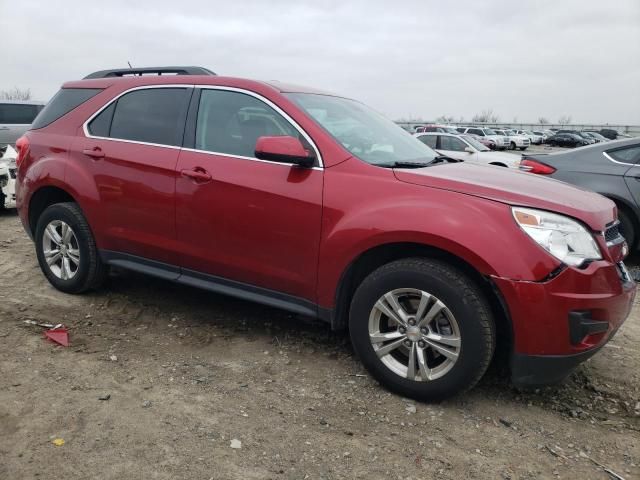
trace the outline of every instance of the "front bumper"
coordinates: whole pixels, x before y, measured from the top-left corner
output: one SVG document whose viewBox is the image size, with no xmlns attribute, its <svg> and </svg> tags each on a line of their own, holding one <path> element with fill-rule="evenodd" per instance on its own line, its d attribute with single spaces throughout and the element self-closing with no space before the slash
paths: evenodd
<svg viewBox="0 0 640 480">
<path fill-rule="evenodd" d="M 493 280 L 503 296 L 511 320 L 513 344 L 511 361 L 512 377 L 515 383 L 530 385 L 553 383 L 562 380 L 580 363 L 594 354 L 612 337 L 630 313 L 636 291 L 635 283 L 629 279 L 619 265 L 605 260 L 593 262 L 584 269 L 566 267 L 552 278 L 542 282 L 521 281 L 495 277 Z"/>
</svg>

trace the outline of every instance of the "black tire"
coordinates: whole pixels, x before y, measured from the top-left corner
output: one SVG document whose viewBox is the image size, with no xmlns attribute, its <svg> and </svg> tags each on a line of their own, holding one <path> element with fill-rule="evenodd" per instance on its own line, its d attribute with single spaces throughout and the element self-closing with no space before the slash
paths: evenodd
<svg viewBox="0 0 640 480">
<path fill-rule="evenodd" d="M 510 148 L 511 150 L 515 150 L 516 148 L 517 147 L 515 142 L 511 142 L 510 144 Z"/>
<path fill-rule="evenodd" d="M 366 368 L 383 386 L 401 395 L 423 401 L 437 401 L 469 390 L 479 381 L 488 367 L 495 349 L 495 325 L 489 304 L 477 285 L 462 272 L 442 261 L 423 258 L 409 258 L 392 262 L 377 269 L 367 277 L 356 290 L 351 304 L 349 323 L 351 340 L 356 352 Z M 384 294 L 393 290 L 410 287 L 427 292 L 441 300 L 455 317 L 458 325 L 461 345 L 458 358 L 451 369 L 443 376 L 434 380 L 424 381 L 410 380 L 393 372 L 379 359 L 369 338 L 369 317 L 374 305 Z"/>
<path fill-rule="evenodd" d="M 528 148 L 526 147 L 520 147 L 518 148 L 522 151 L 524 151 Z"/>
<path fill-rule="evenodd" d="M 618 208 L 618 218 L 620 222 L 620 232 L 627 242 L 630 252 L 634 252 L 636 245 L 636 234 L 634 226 L 634 223 L 629 215 L 624 211 Z"/>
<path fill-rule="evenodd" d="M 60 203 L 49 206 L 41 215 L 38 220 L 34 239 L 38 261 L 41 269 L 48 281 L 57 289 L 66 293 L 81 293 L 90 289 L 99 287 L 107 276 L 108 268 L 100 259 L 92 232 L 79 206 L 74 203 Z M 53 221 L 61 221 L 66 223 L 72 230 L 76 238 L 80 261 L 74 276 L 69 279 L 62 279 L 54 273 L 45 258 L 43 238 L 47 227 Z"/>
</svg>

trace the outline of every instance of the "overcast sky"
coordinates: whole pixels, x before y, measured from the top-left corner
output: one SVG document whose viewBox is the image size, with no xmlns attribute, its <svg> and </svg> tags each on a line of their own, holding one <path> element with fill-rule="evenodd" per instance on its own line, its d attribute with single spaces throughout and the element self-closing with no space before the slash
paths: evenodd
<svg viewBox="0 0 640 480">
<path fill-rule="evenodd" d="M 515 1 L 511 0 L 401 1 L 315 1 L 119 0 L 102 1 L 0 0 L 0 90 L 16 87 L 30 88 L 35 99 L 47 100 L 65 80 L 77 79 L 95 70 L 127 66 L 196 65 L 208 67 L 220 74 L 309 85 L 364 101 L 394 119 L 414 117 L 433 119 L 443 114 L 466 119 L 490 107 L 504 121 L 536 121 L 541 115 L 555 123 L 561 115 L 571 115 L 575 122 L 640 124 L 640 0 L 565 0 Z"/>
</svg>

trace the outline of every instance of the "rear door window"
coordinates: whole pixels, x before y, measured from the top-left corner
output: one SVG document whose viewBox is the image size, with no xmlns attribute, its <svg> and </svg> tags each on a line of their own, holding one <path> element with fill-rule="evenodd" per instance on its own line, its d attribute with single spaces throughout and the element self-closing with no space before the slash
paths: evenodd
<svg viewBox="0 0 640 480">
<path fill-rule="evenodd" d="M 458 138 L 449 136 L 440 136 L 440 145 L 441 143 L 440 149 L 450 151 L 462 152 L 465 151 L 466 144 Z"/>
<path fill-rule="evenodd" d="M 37 115 L 41 107 L 39 105 L 10 103 L 0 103 L 0 124 L 20 124 L 27 125 L 31 124 Z"/>
<path fill-rule="evenodd" d="M 608 155 L 615 160 L 625 163 L 636 163 L 640 158 L 640 145 L 626 148 L 622 148 L 607 152 Z"/>
<path fill-rule="evenodd" d="M 32 129 L 37 129 L 45 127 L 77 107 L 103 90 L 100 89 L 63 88 L 57 92 L 51 100 L 47 104 L 38 115 L 33 122 Z"/>
<path fill-rule="evenodd" d="M 116 102 L 105 109 L 89 123 L 89 133 L 95 136 L 134 141 L 163 145 L 178 146 L 182 144 L 185 120 L 190 90 L 189 88 L 154 88 L 137 90 L 124 94 Z"/>
</svg>

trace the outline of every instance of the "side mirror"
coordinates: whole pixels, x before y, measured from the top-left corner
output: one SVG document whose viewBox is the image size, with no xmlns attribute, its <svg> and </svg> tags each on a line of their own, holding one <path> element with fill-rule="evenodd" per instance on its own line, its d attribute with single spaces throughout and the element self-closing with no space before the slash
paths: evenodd
<svg viewBox="0 0 640 480">
<path fill-rule="evenodd" d="M 294 137 L 288 136 L 262 136 L 257 139 L 255 150 L 255 156 L 259 159 L 294 164 L 305 168 L 309 168 L 313 166 L 315 162 L 315 156 L 306 150 L 300 140 Z"/>
<path fill-rule="evenodd" d="M 464 151 L 470 154 L 474 153 L 474 151 L 471 147 L 467 146 L 468 147 L 465 147 Z"/>
</svg>

